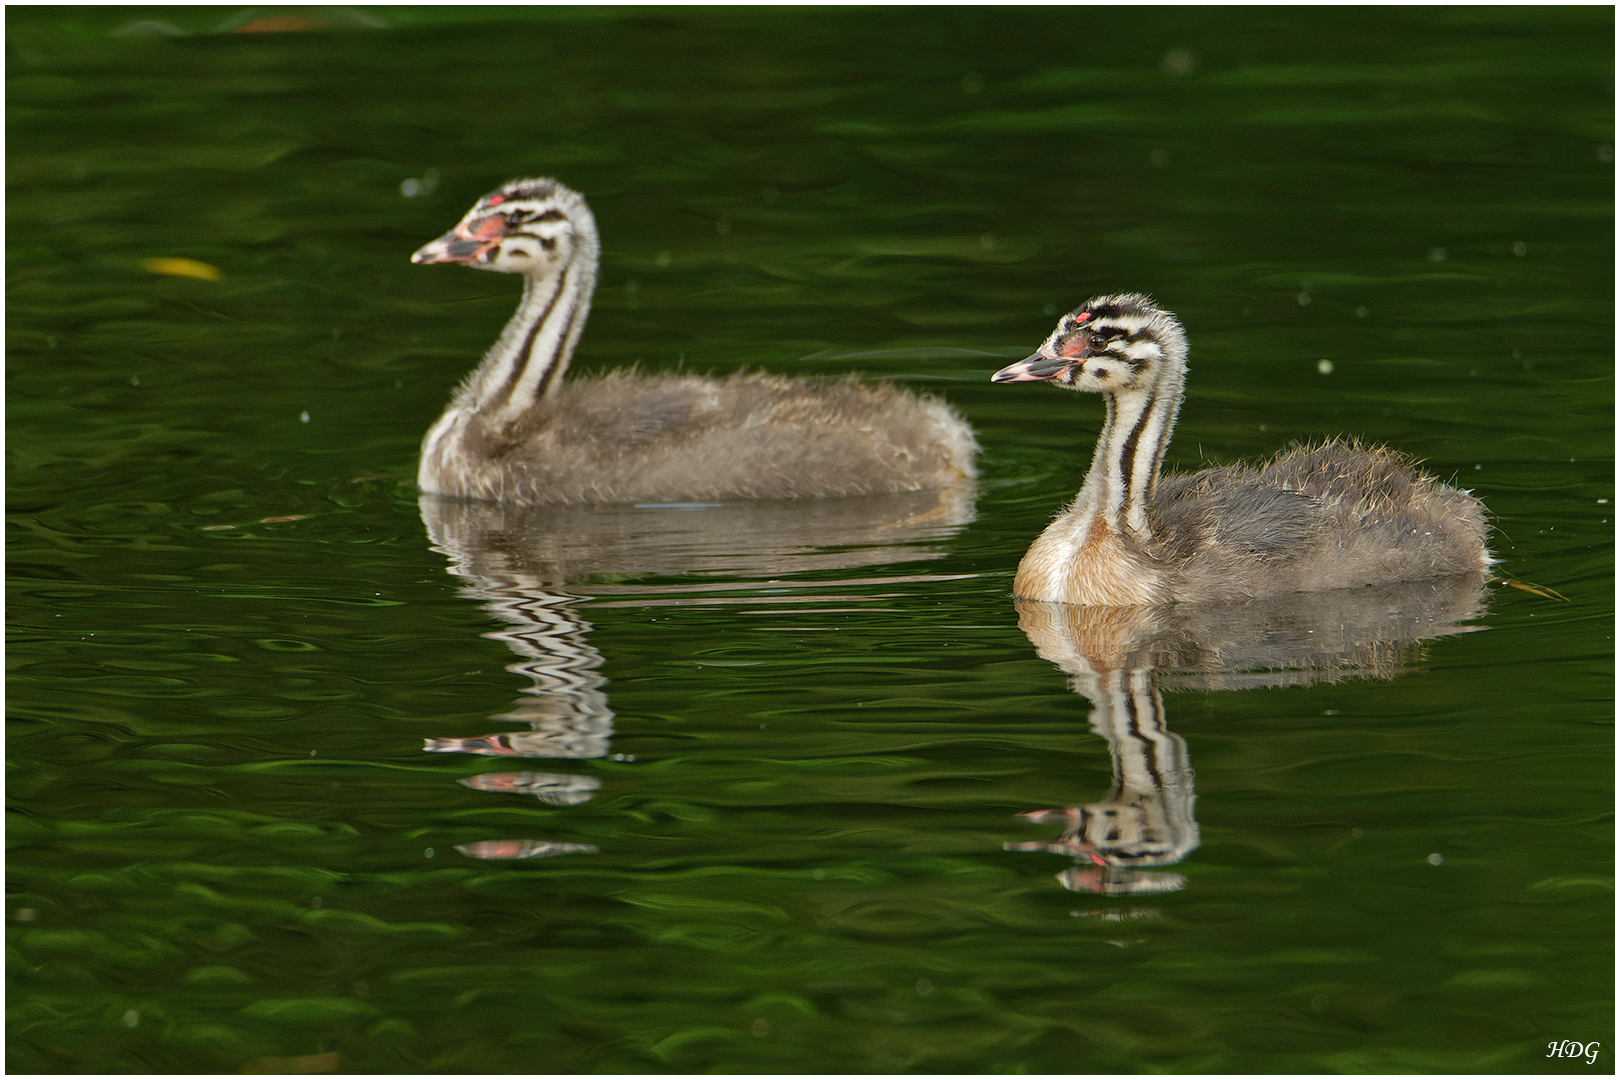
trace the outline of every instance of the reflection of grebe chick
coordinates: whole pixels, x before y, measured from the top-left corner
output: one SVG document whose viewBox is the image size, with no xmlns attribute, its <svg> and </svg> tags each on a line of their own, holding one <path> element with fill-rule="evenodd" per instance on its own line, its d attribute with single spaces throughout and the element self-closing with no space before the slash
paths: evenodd
<svg viewBox="0 0 1620 1080">
<path fill-rule="evenodd" d="M 1465 624 L 1481 615 L 1484 583 L 1479 573 L 1378 586 L 1307 592 L 1227 603 L 1144 606 L 1084 605 L 1018 600 L 1019 625 L 1041 656 L 1072 676 L 1071 687 L 1090 701 L 1091 728 L 1107 742 L 1112 762 L 1113 790 L 1100 800 L 1022 815 L 1032 823 L 1060 822 L 1065 826 L 1058 839 L 1008 843 L 1008 850 L 1053 852 L 1074 857 L 1076 865 L 1059 876 L 1066 888 L 1113 895 L 1165 891 L 1182 887 L 1187 879 L 1160 871 L 1198 847 L 1200 832 L 1194 813 L 1194 776 L 1186 743 L 1170 729 L 1161 687 L 1206 691 L 1308 685 L 1352 678 L 1391 678 L 1421 658 L 1424 641 L 1483 628 Z"/>
<path fill-rule="evenodd" d="M 708 499 L 788 499 L 944 489 L 975 474 L 973 431 L 944 402 L 885 384 L 863 385 L 851 379 L 825 383 L 742 372 L 723 379 L 684 375 L 640 375 L 623 372 L 566 382 L 562 379 L 586 320 L 597 277 L 599 245 L 594 219 L 582 196 L 549 178 L 512 181 L 479 201 L 450 232 L 414 253 L 414 263 L 461 263 L 475 268 L 526 275 L 522 301 L 500 337 L 423 440 L 418 482 L 423 491 L 443 495 L 534 504 L 697 501 Z"/>
<path fill-rule="evenodd" d="M 1090 605 L 1147 605 L 1171 602 L 1207 602 L 1404 581 L 1483 571 L 1489 564 L 1484 507 L 1470 493 L 1442 484 L 1390 449 L 1337 440 L 1290 450 L 1257 466 L 1228 466 L 1160 477 L 1159 470 L 1183 397 L 1188 342 L 1177 319 L 1140 293 L 1096 297 L 1065 317 L 1035 354 L 994 374 L 994 382 L 1049 381 L 1061 387 L 1103 394 L 1108 411 L 1091 466 L 1076 500 L 1037 538 L 1019 565 L 1013 591 L 1022 598 Z"/>
</svg>

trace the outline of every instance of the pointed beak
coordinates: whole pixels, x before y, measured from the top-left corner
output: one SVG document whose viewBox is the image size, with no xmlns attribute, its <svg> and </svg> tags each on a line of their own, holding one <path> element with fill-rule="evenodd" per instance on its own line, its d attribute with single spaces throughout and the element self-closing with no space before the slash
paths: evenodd
<svg viewBox="0 0 1620 1080">
<path fill-rule="evenodd" d="M 1038 353 L 1004 368 L 992 375 L 992 383 L 1004 383 L 1049 380 L 1066 368 L 1078 362 L 1075 358 L 1051 358 Z"/>
<path fill-rule="evenodd" d="M 416 251 L 411 257 L 412 262 L 418 264 L 460 262 L 471 262 L 493 245 L 486 242 L 462 238 L 456 232 L 451 232 L 433 241 Z"/>
<path fill-rule="evenodd" d="M 478 261 L 481 256 L 499 245 L 505 234 L 505 222 L 498 214 L 483 219 L 460 224 L 456 228 L 419 249 L 410 257 L 414 264 L 446 263 L 472 263 Z"/>
</svg>

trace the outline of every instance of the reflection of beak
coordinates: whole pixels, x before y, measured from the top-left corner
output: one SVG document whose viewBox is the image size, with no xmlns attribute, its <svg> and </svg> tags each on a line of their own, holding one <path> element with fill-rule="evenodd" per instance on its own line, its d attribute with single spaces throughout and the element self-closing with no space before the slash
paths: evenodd
<svg viewBox="0 0 1620 1080">
<path fill-rule="evenodd" d="M 1002 383 L 1049 380 L 1071 365 L 1079 362 L 1072 358 L 1051 358 L 1038 353 L 998 371 L 992 377 L 992 382 Z"/>
<path fill-rule="evenodd" d="M 505 234 L 505 222 L 498 214 L 476 221 L 463 223 L 450 232 L 422 247 L 412 255 L 411 262 L 418 264 L 441 263 L 474 263 L 483 255 L 499 245 Z"/>
</svg>

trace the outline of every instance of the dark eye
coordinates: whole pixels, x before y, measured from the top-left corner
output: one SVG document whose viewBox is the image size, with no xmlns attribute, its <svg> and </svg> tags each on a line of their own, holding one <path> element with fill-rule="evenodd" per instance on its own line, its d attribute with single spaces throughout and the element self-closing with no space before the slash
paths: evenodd
<svg viewBox="0 0 1620 1080">
<path fill-rule="evenodd" d="M 1102 348 L 1107 344 L 1107 339 L 1103 334 L 1097 333 L 1089 335 L 1089 342 L 1093 348 Z"/>
</svg>

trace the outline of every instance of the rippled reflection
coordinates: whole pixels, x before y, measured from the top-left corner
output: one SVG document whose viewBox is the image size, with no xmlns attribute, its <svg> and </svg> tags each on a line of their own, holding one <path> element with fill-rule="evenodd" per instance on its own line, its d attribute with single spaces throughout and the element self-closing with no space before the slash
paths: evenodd
<svg viewBox="0 0 1620 1080">
<path fill-rule="evenodd" d="M 449 571 L 466 582 L 460 594 L 476 600 L 509 628 L 484 635 L 504 643 L 522 659 L 506 669 L 530 680 L 514 706 L 490 719 L 525 726 L 477 737 L 427 738 L 424 750 L 515 758 L 582 760 L 609 756 L 614 718 L 598 672 L 604 657 L 587 641 L 592 626 L 577 613 L 579 602 L 613 593 L 613 606 L 717 603 L 705 594 L 783 587 L 780 576 L 910 562 L 942 556 L 935 544 L 973 519 L 976 491 L 966 487 L 950 491 L 777 503 L 691 504 L 588 507 L 526 507 L 422 497 L 419 506 L 434 548 L 450 557 Z M 586 802 L 601 785 L 596 777 L 547 770 L 482 773 L 460 781 L 474 790 L 526 796 L 564 807 Z M 518 859 L 595 851 L 589 846 L 518 837 L 459 845 L 456 850 L 478 859 Z M 837 590 L 883 582 L 883 578 L 805 582 L 795 602 L 862 601 Z M 712 584 L 624 585 L 622 578 L 697 575 L 719 579 Z"/>
<path fill-rule="evenodd" d="M 1420 659 L 1423 641 L 1482 628 L 1463 624 L 1484 611 L 1484 582 L 1476 575 L 1397 585 L 1291 595 L 1244 603 L 1109 609 L 1017 600 L 1019 624 L 1041 656 L 1071 675 L 1072 688 L 1091 702 L 1091 728 L 1108 743 L 1113 763 L 1113 789 L 1100 801 L 1024 815 L 1038 822 L 1062 822 L 1063 830 L 1055 840 L 1005 844 L 1007 850 L 1056 852 L 1073 856 L 1078 864 L 1058 876 L 1068 890 L 1114 895 L 1158 893 L 1184 888 L 1184 876 L 1150 869 L 1178 863 L 1199 845 L 1192 769 L 1184 741 L 1169 730 L 1161 688 L 1218 690 L 1307 685 L 1353 678 L 1391 679 Z"/>
</svg>

